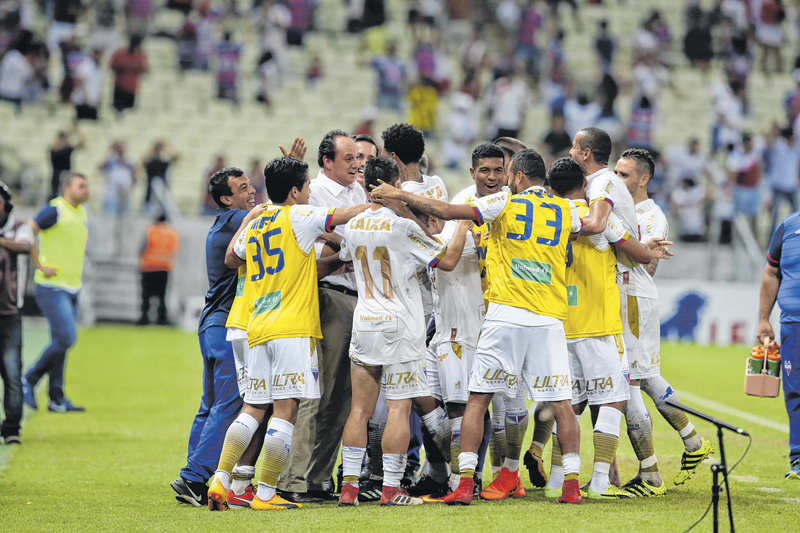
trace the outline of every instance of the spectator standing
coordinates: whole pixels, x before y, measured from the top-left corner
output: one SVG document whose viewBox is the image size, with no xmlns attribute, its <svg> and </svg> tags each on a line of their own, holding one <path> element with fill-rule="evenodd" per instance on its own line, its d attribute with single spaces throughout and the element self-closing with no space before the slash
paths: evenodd
<svg viewBox="0 0 800 533">
<path fill-rule="evenodd" d="M 628 123 L 627 138 L 629 146 L 636 148 L 652 149 L 652 135 L 654 123 L 654 110 L 650 100 L 647 96 L 641 95 L 634 103 Z"/>
<path fill-rule="evenodd" d="M 735 81 L 742 85 L 742 105 L 744 114 L 748 114 L 749 108 L 749 100 L 747 94 L 747 85 L 749 80 L 749 76 L 753 68 L 754 58 L 752 51 L 748 48 L 748 39 L 745 37 L 733 37 L 725 55 L 724 68 L 729 83 Z"/>
<path fill-rule="evenodd" d="M 102 99 L 102 94 L 105 78 L 105 72 L 102 66 L 102 50 L 93 50 L 91 55 L 85 55 L 75 68 L 73 78 L 73 86 L 71 100 L 75 107 L 77 120 L 98 120 L 98 114 Z"/>
<path fill-rule="evenodd" d="M 81 0 L 54 0 L 52 4 L 53 6 L 53 17 L 48 29 L 47 40 L 47 45 L 51 55 L 59 51 L 61 42 L 68 39 L 74 35 L 78 18 L 84 8 Z"/>
<path fill-rule="evenodd" d="M 287 28 L 287 44 L 291 46 L 303 46 L 305 33 L 310 27 L 313 14 L 312 12 L 313 8 L 311 0 L 287 0 L 285 3 L 291 15 L 291 20 Z"/>
<path fill-rule="evenodd" d="M 23 304 L 27 274 L 27 259 L 25 255 L 30 253 L 34 237 L 32 227 L 16 219 L 12 214 L 13 207 L 10 189 L 0 181 L 0 375 L 3 381 L 3 407 L 5 418 L 0 426 L 0 435 L 6 445 L 20 444 L 20 427 L 23 411 L 22 358 L 22 323 L 19 311 Z"/>
<path fill-rule="evenodd" d="M 127 157 L 125 144 L 119 140 L 111 144 L 104 160 L 98 167 L 105 177 L 104 211 L 108 215 L 122 216 L 128 212 L 130 193 L 136 181 L 136 171 L 133 162 Z"/>
<path fill-rule="evenodd" d="M 197 28 L 190 16 L 185 14 L 182 22 L 175 35 L 178 66 L 181 73 L 191 69 L 195 68 L 197 53 Z"/>
<path fill-rule="evenodd" d="M 217 212 L 218 206 L 208 185 L 211 178 L 218 172 L 227 167 L 225 155 L 219 154 L 215 158 L 211 165 L 205 169 L 206 178 L 204 181 L 206 185 L 202 214 L 205 216 L 215 216 Z"/>
<path fill-rule="evenodd" d="M 706 227 L 705 216 L 705 207 L 707 196 L 705 187 L 688 177 L 681 180 L 680 185 L 670 194 L 670 201 L 672 208 L 678 219 L 678 231 L 679 239 L 684 242 L 705 242 Z"/>
<path fill-rule="evenodd" d="M 117 16 L 119 12 L 120 0 L 92 0 L 91 5 L 94 12 L 94 20 L 88 43 L 89 47 L 94 50 L 101 50 L 104 54 L 109 56 L 118 49 L 121 43 L 121 33 L 117 26 Z"/>
<path fill-rule="evenodd" d="M 24 402 L 34 410 L 38 408 L 35 392 L 36 386 L 44 375 L 48 375 L 49 401 L 48 410 L 54 412 L 84 411 L 83 407 L 76 406 L 65 396 L 64 381 L 67 351 L 75 344 L 77 338 L 78 298 L 82 286 L 81 277 L 88 231 L 87 226 L 87 214 L 83 205 L 89 198 L 89 181 L 81 174 L 71 173 L 64 180 L 62 195 L 52 200 L 29 223 L 38 239 L 38 245 L 31 249 L 31 260 L 36 269 L 34 276 L 35 287 L 34 296 L 50 327 L 51 342 L 24 376 L 23 382 Z"/>
<path fill-rule="evenodd" d="M 408 95 L 409 110 L 408 111 L 408 122 L 412 124 L 422 131 L 427 135 L 432 135 L 436 124 L 438 103 L 438 95 L 435 81 L 430 78 L 422 78 L 415 83 L 409 88 Z"/>
<path fill-rule="evenodd" d="M 19 115 L 22 110 L 22 104 L 25 99 L 27 87 L 34 77 L 33 55 L 28 45 L 21 45 L 7 51 L 0 62 L 0 99 L 13 103 Z"/>
<path fill-rule="evenodd" d="M 305 75 L 305 85 L 307 89 L 314 89 L 319 81 L 324 75 L 324 69 L 319 54 L 311 54 Z"/>
<path fill-rule="evenodd" d="M 402 97 L 404 90 L 406 79 L 406 68 L 402 61 L 397 57 L 397 43 L 391 40 L 387 45 L 385 56 L 373 59 L 370 66 L 375 70 L 378 76 L 378 80 L 376 104 L 379 108 L 393 110 L 398 112 L 402 112 Z"/>
<path fill-rule="evenodd" d="M 790 470 L 785 474 L 785 478 L 791 480 L 800 480 L 800 373 L 795 370 L 800 367 L 800 343 L 797 342 L 800 324 L 800 266 L 798 259 L 800 255 L 800 213 L 794 212 L 785 218 L 772 235 L 760 289 L 759 308 L 759 323 L 757 333 L 757 342 L 761 345 L 774 340 L 775 335 L 770 322 L 770 316 L 776 301 L 780 307 L 780 333 L 782 380 L 785 404 L 789 419 L 789 452 Z"/>
<path fill-rule="evenodd" d="M 479 24 L 474 24 L 469 40 L 462 45 L 459 55 L 464 80 L 469 80 L 479 76 L 487 62 L 487 45 L 484 39 L 483 30 L 483 26 Z"/>
<path fill-rule="evenodd" d="M 272 0 L 266 0 L 262 6 L 255 21 L 255 27 L 258 37 L 261 55 L 270 52 L 276 63 L 280 74 L 284 78 L 291 74 L 287 46 L 287 30 L 292 20 L 292 15 L 287 7 Z"/>
<path fill-rule="evenodd" d="M 558 113 L 551 115 L 550 122 L 550 129 L 543 140 L 543 145 L 546 147 L 545 160 L 546 165 L 549 169 L 549 164 L 556 159 L 567 155 L 572 145 L 572 138 L 569 134 L 566 129 L 564 116 Z"/>
<path fill-rule="evenodd" d="M 202 1 L 198 7 L 198 19 L 196 25 L 196 51 L 197 55 L 194 64 L 196 69 L 204 71 L 208 70 L 214 50 L 214 46 L 216 38 L 217 22 L 217 14 L 211 9 L 211 5 L 209 1 Z"/>
<path fill-rule="evenodd" d="M 513 71 L 507 76 L 498 79 L 489 86 L 485 102 L 490 138 L 505 137 L 519 138 L 525 123 L 526 112 L 530 101 L 530 92 L 525 75 L 525 64 L 521 61 L 516 61 Z"/>
<path fill-rule="evenodd" d="M 565 119 L 565 125 L 568 133 L 572 138 L 579 131 L 584 128 L 595 126 L 599 118 L 601 110 L 600 105 L 590 99 L 586 94 L 581 92 L 577 94 L 577 98 L 568 98 L 565 102 L 563 108 L 563 115 Z"/>
<path fill-rule="evenodd" d="M 239 62 L 242 51 L 242 46 L 232 40 L 232 36 L 230 32 L 226 32 L 223 36 L 222 41 L 218 43 L 215 50 L 217 61 L 216 67 L 217 71 L 216 75 L 217 79 L 217 98 L 223 100 L 230 100 L 237 106 L 239 101 L 238 94 L 238 85 L 237 85 Z"/>
<path fill-rule="evenodd" d="M 715 154 L 722 146 L 733 145 L 740 143 L 742 133 L 743 95 L 743 89 L 740 83 L 735 81 L 728 83 L 718 81 L 711 84 L 710 88 L 712 108 L 711 154 Z"/>
<path fill-rule="evenodd" d="M 598 25 L 599 29 L 598 33 L 595 39 L 595 48 L 602 75 L 609 74 L 613 74 L 613 69 L 614 57 L 616 49 L 616 41 L 608 30 L 608 20 L 601 20 Z"/>
<path fill-rule="evenodd" d="M 54 143 L 50 149 L 50 160 L 52 172 L 50 186 L 50 194 L 49 199 L 51 200 L 59 196 L 62 188 L 62 177 L 72 169 L 72 155 L 75 150 L 82 149 L 85 145 L 85 138 L 79 130 L 76 121 L 69 132 L 59 132 Z"/>
<path fill-rule="evenodd" d="M 800 146 L 796 142 L 792 128 L 779 128 L 773 125 L 773 132 L 768 141 L 764 156 L 767 180 L 772 194 L 772 201 L 770 234 L 774 233 L 777 223 L 780 209 L 784 203 L 788 203 L 791 214 L 798 210 L 797 198 L 798 186 L 800 179 Z"/>
<path fill-rule="evenodd" d="M 153 296 L 158 299 L 158 306 L 157 325 L 168 325 L 166 301 L 166 291 L 170 272 L 174 270 L 180 245 L 180 237 L 177 230 L 168 224 L 166 214 L 160 214 L 155 222 L 147 227 L 145 241 L 140 254 L 138 266 L 141 276 L 141 316 L 137 324 L 146 325 L 150 323 L 149 316 L 150 301 Z"/>
<path fill-rule="evenodd" d="M 787 16 L 781 0 L 761 0 L 751 2 L 755 24 L 755 36 L 762 50 L 761 59 L 761 67 L 765 77 L 770 75 L 768 63 L 771 56 L 774 61 L 774 73 L 783 73 L 782 49 L 785 39 L 782 25 Z"/>
<path fill-rule="evenodd" d="M 270 201 L 266 193 L 264 170 L 264 166 L 259 158 L 254 158 L 251 162 L 250 171 L 248 174 L 251 180 L 251 184 L 255 191 L 255 206 Z"/>
<path fill-rule="evenodd" d="M 450 99 L 450 111 L 445 120 L 446 131 L 442 143 L 442 151 L 448 168 L 457 169 L 463 164 L 470 148 L 479 136 L 479 118 L 477 105 L 471 94 L 462 90 L 453 94 Z"/>
<path fill-rule="evenodd" d="M 746 133 L 742 135 L 741 145 L 732 150 L 727 159 L 727 165 L 729 180 L 734 183 L 733 190 L 734 214 L 739 215 L 744 215 L 747 219 L 756 238 L 758 238 L 757 225 L 757 219 L 761 209 L 761 195 L 760 191 L 761 173 L 761 157 L 755 147 L 751 136 Z"/>
<path fill-rule="evenodd" d="M 264 105 L 268 112 L 272 112 L 272 100 L 274 93 L 280 85 L 281 73 L 277 61 L 275 60 L 271 51 L 264 52 L 259 60 L 256 70 L 256 93 L 255 97 L 256 101 Z"/>
<path fill-rule="evenodd" d="M 515 56 L 525 62 L 528 75 L 531 79 L 534 85 L 538 85 L 541 69 L 541 52 L 537 44 L 537 38 L 538 32 L 543 23 L 543 18 L 537 6 L 539 0 L 527 0 L 521 8 L 519 25 L 516 37 L 516 45 Z"/>
<path fill-rule="evenodd" d="M 138 35 L 132 35 L 128 48 L 120 48 L 113 54 L 109 65 L 115 76 L 113 96 L 113 106 L 118 113 L 134 107 L 141 77 L 149 70 L 147 56 L 141 47 L 142 37 Z"/>
<path fill-rule="evenodd" d="M 142 162 L 146 177 L 146 189 L 144 201 L 144 211 L 149 212 L 153 195 L 153 188 L 155 180 L 160 180 L 164 187 L 169 191 L 169 183 L 167 179 L 169 167 L 180 159 L 180 155 L 173 147 L 169 146 L 165 141 L 159 140 L 154 143 L 150 151 L 145 156 Z"/>
<path fill-rule="evenodd" d="M 126 0 L 126 7 L 125 11 L 128 35 L 131 37 L 137 36 L 143 40 L 149 34 L 149 26 L 153 15 L 154 7 L 154 0 Z"/>
<path fill-rule="evenodd" d="M 683 41 L 683 53 L 689 61 L 692 67 L 706 73 L 710 71 L 711 67 L 711 62 L 714 56 L 713 47 L 713 39 L 708 19 L 700 8 L 691 11 L 688 15 L 688 28 Z"/>
</svg>

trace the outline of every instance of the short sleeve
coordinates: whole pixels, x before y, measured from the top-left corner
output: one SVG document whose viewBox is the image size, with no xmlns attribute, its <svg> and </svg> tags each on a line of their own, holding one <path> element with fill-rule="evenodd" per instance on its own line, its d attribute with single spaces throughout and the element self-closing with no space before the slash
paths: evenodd
<svg viewBox="0 0 800 533">
<path fill-rule="evenodd" d="M 309 253 L 312 249 L 315 241 L 320 235 L 331 231 L 331 224 L 332 218 L 335 208 L 319 207 L 304 204 L 291 206 L 291 224 L 298 244 L 305 253 Z"/>
<path fill-rule="evenodd" d="M 473 209 L 477 216 L 477 225 L 481 225 L 494 222 L 499 216 L 507 205 L 510 198 L 510 193 L 505 191 L 500 192 L 467 202 Z"/>
<path fill-rule="evenodd" d="M 22 224 L 16 231 L 14 236 L 14 240 L 18 241 L 22 241 L 32 243 L 34 242 L 34 235 L 32 227 L 28 224 Z"/>
<path fill-rule="evenodd" d="M 339 256 L 340 260 L 345 262 L 349 262 L 354 261 L 351 254 L 350 249 L 347 245 L 347 240 L 348 232 L 345 228 L 345 237 L 341 243 Z"/>
<path fill-rule="evenodd" d="M 613 208 L 618 202 L 618 198 L 620 185 L 610 176 L 606 178 L 594 179 L 588 189 L 589 205 L 602 200 L 607 201 Z"/>
<path fill-rule="evenodd" d="M 415 261 L 427 266 L 435 267 L 438 262 L 444 254 L 447 247 L 441 244 L 427 236 L 415 222 L 408 221 L 405 240 L 406 247 Z"/>
<path fill-rule="evenodd" d="M 641 242 L 645 243 L 653 238 L 658 238 L 667 239 L 669 230 L 669 226 L 666 216 L 659 210 L 651 210 L 648 214 L 644 224 L 640 225 L 641 237 Z"/>
<path fill-rule="evenodd" d="M 234 244 L 233 251 L 234 255 L 241 261 L 246 261 L 246 253 L 247 237 L 248 231 L 252 228 L 254 224 L 259 218 L 256 218 L 242 231 Z"/>
<path fill-rule="evenodd" d="M 780 261 L 782 249 L 783 237 L 785 226 L 785 222 L 782 222 L 776 229 L 772 236 L 768 250 L 767 261 L 769 265 L 776 268 L 780 268 Z"/>
<path fill-rule="evenodd" d="M 630 238 L 630 233 L 625 230 L 621 221 L 614 213 L 609 213 L 608 220 L 603 235 L 611 244 L 618 244 L 627 240 Z"/>
<path fill-rule="evenodd" d="M 58 221 L 58 210 L 55 206 L 49 205 L 40 210 L 39 212 L 34 218 L 34 223 L 35 221 L 40 230 L 45 230 L 54 226 Z"/>
<path fill-rule="evenodd" d="M 576 206 L 570 200 L 569 204 L 570 208 L 571 229 L 571 233 L 576 233 L 580 232 L 583 228 L 583 223 L 581 219 L 577 210 Z"/>
</svg>

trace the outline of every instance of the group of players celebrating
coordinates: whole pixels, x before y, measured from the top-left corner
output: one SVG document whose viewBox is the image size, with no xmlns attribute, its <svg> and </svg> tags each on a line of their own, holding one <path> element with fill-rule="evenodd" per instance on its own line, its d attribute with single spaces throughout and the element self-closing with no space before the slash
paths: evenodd
<svg viewBox="0 0 800 533">
<path fill-rule="evenodd" d="M 547 170 L 541 156 L 515 139 L 502 138 L 473 149 L 470 173 L 475 183 L 449 200 L 443 180 L 415 171 L 424 151 L 423 134 L 408 124 L 397 124 L 385 130 L 382 154 L 365 157 L 353 179 L 362 179 L 369 202 L 343 207 L 322 207 L 308 198 L 315 193 L 303 156 L 274 158 L 263 171 L 270 203 L 252 208 L 226 250 L 225 265 L 238 269 L 238 282 L 227 325 L 234 351 L 244 408 L 227 430 L 216 473 L 207 492 L 211 511 L 245 506 L 257 510 L 283 510 L 303 507 L 282 497 L 276 487 L 290 453 L 299 400 L 320 398 L 320 366 L 317 345 L 322 337 L 317 281 L 335 273 L 354 273 L 358 292 L 349 347 L 352 402 L 341 440 L 342 474 L 340 506 L 359 505 L 359 475 L 370 442 L 373 485 L 381 487 L 380 504 L 398 506 L 434 503 L 469 505 L 478 493 L 483 500 L 525 496 L 519 469 L 521 459 L 528 468 L 531 483 L 558 503 L 580 504 L 584 497 L 609 501 L 666 494 L 654 449 L 651 421 L 642 397 L 644 391 L 683 440 L 685 450 L 675 484 L 683 484 L 714 448 L 694 428 L 684 413 L 667 404 L 676 393 L 660 375 L 660 330 L 657 292 L 653 279 L 659 259 L 670 257 L 665 214 L 647 197 L 646 186 L 653 173 L 653 159 L 646 150 L 630 149 L 608 170 L 612 142 L 605 131 L 589 127 L 576 134 L 569 157 L 558 159 Z M 427 438 L 424 480 L 412 487 L 404 486 L 411 408 L 422 418 Z M 592 480 L 580 487 L 579 419 L 588 403 L 592 417 L 594 453 Z M 640 467 L 637 475 L 623 486 L 614 462 L 623 414 Z M 529 420 L 526 398 L 535 402 L 533 441 L 523 458 L 522 447 Z M 491 449 L 493 481 L 483 489 L 480 476 L 487 447 Z M 325 146 L 347 138 L 339 131 L 327 135 L 320 148 L 320 161 L 331 162 Z M 257 487 L 251 486 L 256 457 L 263 447 L 263 462 Z M 552 435 L 552 461 L 548 477 L 541 456 Z M 327 239 L 334 227 L 344 225 L 343 239 Z"/>
</svg>

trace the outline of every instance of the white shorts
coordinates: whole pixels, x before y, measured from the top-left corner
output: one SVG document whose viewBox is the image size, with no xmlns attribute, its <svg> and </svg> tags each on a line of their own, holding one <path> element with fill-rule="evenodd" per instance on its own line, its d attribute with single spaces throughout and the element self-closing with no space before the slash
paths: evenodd
<svg viewBox="0 0 800 533">
<path fill-rule="evenodd" d="M 401 400 L 410 399 L 431 395 L 425 371 L 425 364 L 424 359 L 409 362 L 386 365 L 372 365 L 364 363 L 351 356 L 352 363 L 360 369 L 367 372 L 375 378 L 380 378 L 381 388 L 385 390 L 385 400 Z"/>
<path fill-rule="evenodd" d="M 467 348 L 457 343 L 448 341 L 429 347 L 426 351 L 426 372 L 432 396 L 447 403 L 466 403 L 469 395 L 468 386 L 475 353 L 474 349 Z"/>
<path fill-rule="evenodd" d="M 572 391 L 572 405 L 588 400 L 589 405 L 601 405 L 629 400 L 629 371 L 622 334 L 597 337 L 567 339 L 570 367 L 573 382 Z"/>
<path fill-rule="evenodd" d="M 249 344 L 247 338 L 247 331 L 234 328 L 227 328 L 226 340 L 232 344 L 237 381 L 240 396 L 244 398 L 246 387 L 247 389 L 247 369 L 249 350 Z"/>
<path fill-rule="evenodd" d="M 522 326 L 488 319 L 484 323 L 474 359 L 469 388 L 469 392 L 488 393 L 503 392 L 512 397 L 516 396 L 520 378 L 524 383 L 529 399 L 533 401 L 551 401 L 572 400 L 571 378 L 565 333 L 562 322 L 545 326 Z"/>
<path fill-rule="evenodd" d="M 320 399 L 319 370 L 316 345 L 316 339 L 305 337 L 272 339 L 250 348 L 247 370 L 247 385 L 244 402 L 253 405 L 262 405 L 285 399 Z"/>
<path fill-rule="evenodd" d="M 621 294 L 621 315 L 623 326 L 623 333 L 627 356 L 630 367 L 630 379 L 636 380 L 660 376 L 660 321 L 658 299 L 637 297 Z"/>
</svg>

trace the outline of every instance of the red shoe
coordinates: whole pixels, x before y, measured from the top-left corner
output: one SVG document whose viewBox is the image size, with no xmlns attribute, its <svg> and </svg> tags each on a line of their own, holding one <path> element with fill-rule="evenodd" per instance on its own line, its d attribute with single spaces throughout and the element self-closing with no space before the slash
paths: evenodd
<svg viewBox="0 0 800 533">
<path fill-rule="evenodd" d="M 384 485 L 380 502 L 380 505 L 385 506 L 405 506 L 422 505 L 423 503 L 422 499 L 409 496 L 408 492 L 403 487 L 391 487 Z"/>
<path fill-rule="evenodd" d="M 565 480 L 562 487 L 562 496 L 555 500 L 556 503 L 581 504 L 583 500 L 580 491 L 579 483 L 577 479 L 571 479 L 569 480 Z"/>
<path fill-rule="evenodd" d="M 358 484 L 350 483 L 344 483 L 342 486 L 340 500 L 339 498 L 338 506 L 342 507 L 345 506 L 358 506 L 359 504 L 358 497 L 359 493 L 359 489 Z"/>
<path fill-rule="evenodd" d="M 474 480 L 470 478 L 462 477 L 456 490 L 447 495 L 443 500 L 446 505 L 471 505 L 473 498 L 474 484 Z"/>
<path fill-rule="evenodd" d="M 230 508 L 247 508 L 251 507 L 255 491 L 254 487 L 251 485 L 245 489 L 244 495 L 236 495 L 233 490 L 229 490 L 227 494 L 227 501 Z"/>
<path fill-rule="evenodd" d="M 481 498 L 489 500 L 498 500 L 510 497 L 514 497 L 521 498 L 525 496 L 524 489 L 519 478 L 519 471 L 511 472 L 504 466 L 500 471 L 496 479 L 485 489 L 480 494 Z"/>
</svg>

